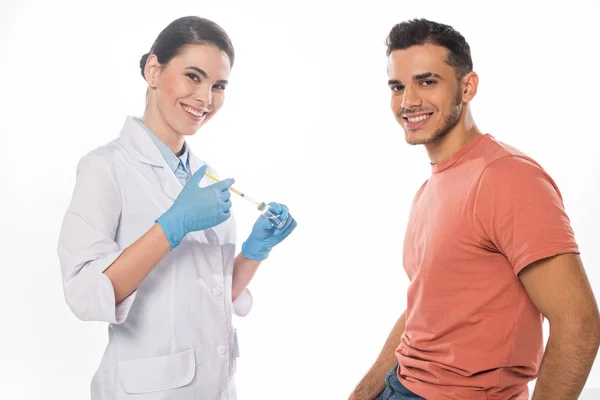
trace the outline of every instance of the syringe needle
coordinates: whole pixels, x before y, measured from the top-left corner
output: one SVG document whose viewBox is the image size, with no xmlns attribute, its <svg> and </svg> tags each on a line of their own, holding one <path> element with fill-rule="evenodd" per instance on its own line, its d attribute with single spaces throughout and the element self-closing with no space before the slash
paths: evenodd
<svg viewBox="0 0 600 400">
<path fill-rule="evenodd" d="M 273 226 L 277 228 L 281 228 L 285 225 L 285 221 L 280 220 L 279 215 L 275 215 L 269 210 L 269 206 L 263 202 L 260 203 L 252 198 L 237 190 L 231 187 L 229 189 L 243 198 L 247 200 L 256 205 L 261 214 L 271 221 Z M 219 179 L 207 173 L 204 174 L 214 181 L 219 182 Z"/>
<path fill-rule="evenodd" d="M 252 198 L 248 196 L 243 193 L 232 187 L 228 188 L 233 192 L 237 194 L 243 198 L 258 206 L 260 203 Z M 217 182 L 220 180 L 210 174 L 206 173 L 205 172 L 205 176 L 206 176 L 213 180 Z"/>
</svg>

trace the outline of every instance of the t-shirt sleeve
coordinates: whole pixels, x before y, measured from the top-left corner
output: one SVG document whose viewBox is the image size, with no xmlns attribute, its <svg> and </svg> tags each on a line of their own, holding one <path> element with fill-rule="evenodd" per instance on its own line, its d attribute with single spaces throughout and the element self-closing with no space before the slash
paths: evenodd
<svg viewBox="0 0 600 400">
<path fill-rule="evenodd" d="M 474 202 L 474 211 L 475 219 L 480 225 L 484 234 L 497 250 L 507 257 L 513 268 L 514 273 L 518 274 L 523 268 L 535 261 L 563 253 L 580 253 L 569 220 L 565 211 L 561 193 L 553 180 L 540 166 L 529 160 L 518 156 L 508 156 L 490 163 L 481 175 Z"/>
</svg>

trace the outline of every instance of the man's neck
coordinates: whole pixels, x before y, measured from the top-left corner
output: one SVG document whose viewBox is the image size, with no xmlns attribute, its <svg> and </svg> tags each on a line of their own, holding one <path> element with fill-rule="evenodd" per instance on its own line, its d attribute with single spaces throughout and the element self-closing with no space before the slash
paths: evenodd
<svg viewBox="0 0 600 400">
<path fill-rule="evenodd" d="M 481 133 L 474 122 L 468 109 L 465 114 L 460 119 L 456 126 L 442 138 L 433 143 L 424 145 L 432 164 L 438 164 L 449 159 L 462 147 L 472 140 L 481 135 Z"/>
</svg>

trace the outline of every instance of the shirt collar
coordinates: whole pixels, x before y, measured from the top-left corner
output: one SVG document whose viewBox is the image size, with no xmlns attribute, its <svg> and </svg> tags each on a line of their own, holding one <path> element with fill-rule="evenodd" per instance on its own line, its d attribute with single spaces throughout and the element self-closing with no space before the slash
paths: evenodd
<svg viewBox="0 0 600 400">
<path fill-rule="evenodd" d="M 167 164 L 174 173 L 180 165 L 185 171 L 189 173 L 189 153 L 187 144 L 184 142 L 182 155 L 178 157 L 157 137 L 150 130 L 139 118 L 134 118 L 146 131 L 161 153 Z"/>
</svg>

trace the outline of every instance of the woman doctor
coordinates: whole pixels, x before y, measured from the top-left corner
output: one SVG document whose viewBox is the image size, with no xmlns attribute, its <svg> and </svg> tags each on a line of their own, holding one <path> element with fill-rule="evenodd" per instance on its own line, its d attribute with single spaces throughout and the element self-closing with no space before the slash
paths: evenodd
<svg viewBox="0 0 600 400">
<path fill-rule="evenodd" d="M 262 260 L 267 258 L 271 250 L 294 230 L 296 223 L 284 204 L 271 203 L 274 210 L 286 224 L 278 230 L 263 216 L 259 217 L 239 254 L 235 256 L 236 235 L 235 222 L 231 216 L 230 187 L 235 180 L 210 181 L 204 174 L 215 172 L 192 153 L 185 140 L 215 115 L 223 105 L 228 76 L 234 60 L 234 51 L 229 37 L 216 23 L 197 17 L 184 17 L 174 21 L 161 32 L 148 54 L 143 56 L 140 63 L 142 74 L 148 83 L 147 104 L 143 118 L 127 117 L 118 139 L 88 153 L 79 162 L 73 196 L 63 221 L 58 246 L 66 302 L 80 320 L 109 321 L 109 342 L 91 385 L 91 400 L 139 399 L 144 400 L 236 399 L 234 377 L 238 341 L 232 323 L 232 312 L 242 317 L 249 312 L 253 301 L 247 287 Z"/>
</svg>

